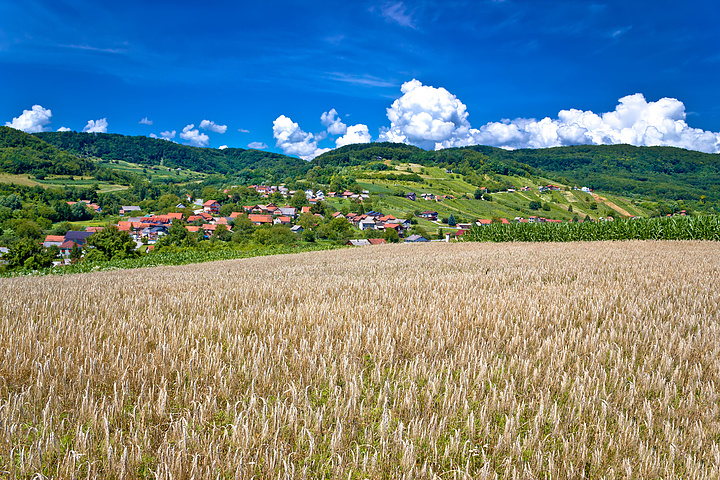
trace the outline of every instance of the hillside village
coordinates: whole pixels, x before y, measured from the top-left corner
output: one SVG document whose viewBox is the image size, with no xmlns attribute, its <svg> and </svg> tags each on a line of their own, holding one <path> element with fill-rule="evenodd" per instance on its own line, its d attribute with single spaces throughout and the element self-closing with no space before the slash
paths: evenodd
<svg viewBox="0 0 720 480">
<path fill-rule="evenodd" d="M 306 227 L 299 221 L 302 216 L 312 216 L 319 222 L 324 221 L 326 217 L 319 213 L 313 213 L 313 205 L 318 205 L 330 198 L 349 199 L 359 203 L 369 200 L 370 196 L 367 190 L 356 193 L 349 191 L 326 193 L 309 189 L 303 192 L 309 205 L 298 208 L 274 203 L 244 205 L 227 216 L 220 215 L 221 205 L 219 201 L 187 198 L 188 204 L 194 207 L 190 216 L 180 211 L 163 214 L 153 214 L 137 215 L 143 211 L 139 205 L 122 205 L 119 211 L 121 218 L 114 226 L 121 232 L 127 232 L 136 245 L 136 249 L 153 250 L 157 241 L 167 234 L 174 222 L 181 225 L 190 233 L 195 234 L 201 239 L 210 239 L 222 232 L 233 235 L 235 222 L 242 218 L 258 228 L 280 225 L 289 229 L 293 234 L 301 235 Z M 376 233 L 365 238 L 349 238 L 344 244 L 354 246 L 380 245 L 387 241 L 383 236 L 390 231 L 396 232 L 391 238 L 410 243 L 430 241 L 431 239 L 413 232 L 413 220 L 372 210 L 364 213 L 350 212 L 346 214 L 336 211 L 330 214 L 328 220 L 344 221 L 352 227 L 352 237 L 361 237 L 365 234 Z M 73 249 L 87 248 L 88 237 L 106 228 L 101 226 L 90 226 L 81 231 L 69 231 L 64 235 L 47 235 L 42 243 L 45 248 L 57 246 L 62 260 L 55 263 L 69 263 Z M 446 241 L 456 240 L 474 226 L 486 226 L 496 222 L 507 225 L 512 222 L 525 223 L 561 223 L 561 220 L 545 218 L 541 216 L 487 219 L 482 217 L 471 223 L 457 223 L 450 226 L 455 228 L 432 241 Z M 288 200 L 297 193 L 281 186 L 250 185 L 262 198 L 269 198 L 278 193 Z M 411 192 L 406 194 L 409 200 L 429 203 L 446 200 L 453 196 L 424 193 L 419 195 Z M 426 209 L 416 214 L 417 217 L 444 226 L 439 220 L 437 211 Z M 86 208 L 101 214 L 102 210 L 97 204 L 85 201 Z M 539 193 L 561 189 L 555 185 L 539 186 Z M 176 209 L 188 210 L 183 203 L 176 205 Z M 583 187 L 582 191 L 589 193 L 590 189 Z M 612 216 L 601 220 L 613 221 Z M 524 192 L 531 187 L 521 187 Z M 78 202 L 66 202 L 71 205 Z"/>
</svg>

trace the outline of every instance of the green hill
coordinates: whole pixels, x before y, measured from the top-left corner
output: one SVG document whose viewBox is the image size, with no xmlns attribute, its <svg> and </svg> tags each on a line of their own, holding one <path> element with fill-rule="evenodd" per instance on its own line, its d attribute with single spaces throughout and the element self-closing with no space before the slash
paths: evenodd
<svg viewBox="0 0 720 480">
<path fill-rule="evenodd" d="M 512 151 L 486 146 L 476 146 L 430 151 L 404 145 L 378 143 L 343 147 L 320 156 L 312 162 L 319 167 L 365 165 L 370 167 L 380 159 L 410 162 L 426 166 L 438 166 L 461 174 L 478 186 L 488 186 L 492 189 L 504 187 L 487 182 L 497 182 L 499 176 L 507 175 L 525 177 L 541 176 L 570 185 L 585 186 L 598 190 L 629 196 L 651 197 L 656 200 L 720 201 L 720 154 L 709 154 L 670 147 L 637 147 L 625 145 L 559 147 L 543 149 L 528 149 Z"/>
<path fill-rule="evenodd" d="M 13 128 L 2 126 L 0 130 L 0 171 L 12 174 L 29 174 L 39 177 L 50 175 L 92 175 L 96 170 L 96 166 L 92 161 L 78 157 L 55 147 L 38 138 Z"/>
<path fill-rule="evenodd" d="M 670 147 L 638 147 L 627 145 L 608 145 L 604 146 L 575 146 L 533 150 L 527 149 L 510 152 L 486 147 L 468 147 L 496 159 L 510 159 L 527 165 L 554 177 L 566 179 L 568 183 L 588 186 L 595 189 L 627 195 L 634 194 L 656 198 L 680 200 L 700 200 L 703 195 L 709 200 L 720 201 L 720 154 L 710 154 Z"/>
<path fill-rule="evenodd" d="M 123 161 L 146 166 L 164 166 L 170 168 L 181 168 L 211 174 L 216 173 L 224 175 L 230 174 L 243 182 L 253 183 L 265 180 L 269 177 L 279 181 L 304 175 L 310 167 L 306 162 L 300 159 L 279 154 L 250 149 L 242 149 L 230 148 L 222 150 L 187 146 L 160 139 L 155 139 L 142 136 L 126 136 L 118 134 L 97 134 L 74 132 L 43 132 L 35 134 L 35 136 L 59 148 L 80 156 Z"/>
</svg>

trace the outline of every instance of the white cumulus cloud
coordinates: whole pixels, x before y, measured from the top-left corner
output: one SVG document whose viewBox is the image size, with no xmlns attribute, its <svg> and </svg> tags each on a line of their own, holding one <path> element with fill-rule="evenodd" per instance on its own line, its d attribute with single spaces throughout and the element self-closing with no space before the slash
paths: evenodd
<svg viewBox="0 0 720 480">
<path fill-rule="evenodd" d="M 50 123 L 51 121 L 52 114 L 50 109 L 46 109 L 39 105 L 33 105 L 31 110 L 23 110 L 23 113 L 19 117 L 13 118 L 12 122 L 6 122 L 6 126 L 29 133 L 36 133 L 44 130 L 44 126 Z"/>
<path fill-rule="evenodd" d="M 153 125 L 153 121 L 148 119 L 146 116 L 139 121 L 139 124 L 149 125 Z"/>
<path fill-rule="evenodd" d="M 305 160 L 310 160 L 323 153 L 330 150 L 319 148 L 317 143 L 318 141 L 312 133 L 307 133 L 300 129 L 298 124 L 294 122 L 288 117 L 281 115 L 273 123 L 273 136 L 276 141 L 276 146 L 282 149 L 285 154 L 290 155 L 295 155 Z"/>
<path fill-rule="evenodd" d="M 83 129 L 83 132 L 92 133 L 107 133 L 108 122 L 106 118 L 95 120 L 89 120 L 87 124 Z"/>
<path fill-rule="evenodd" d="M 228 128 L 227 125 L 219 125 L 212 121 L 206 120 L 202 120 L 199 126 L 200 128 L 222 134 L 224 134 Z"/>
<path fill-rule="evenodd" d="M 67 127 L 62 126 L 56 130 L 58 131 L 56 132 L 65 132 L 72 131 L 71 129 Z"/>
<path fill-rule="evenodd" d="M 338 117 L 337 111 L 334 109 L 332 109 L 328 112 L 324 112 L 321 116 L 321 123 L 326 127 L 328 132 L 333 135 L 344 135 L 347 131 L 347 127 Z"/>
<path fill-rule="evenodd" d="M 177 132 L 174 130 L 170 131 L 164 131 L 160 133 L 161 137 L 166 140 L 171 140 L 174 138 L 175 138 Z"/>
<path fill-rule="evenodd" d="M 224 150 L 228 148 L 228 146 L 226 145 L 222 145 L 217 148 L 220 150 Z"/>
<path fill-rule="evenodd" d="M 198 129 L 194 129 L 194 124 L 190 124 L 183 128 L 183 131 L 178 135 L 183 139 L 189 141 L 191 145 L 201 147 L 207 147 L 209 144 L 209 138 L 207 134 L 200 133 Z"/>
<path fill-rule="evenodd" d="M 402 85 L 402 96 L 387 109 L 390 126 L 382 130 L 379 140 L 411 144 L 428 149 L 433 148 L 437 149 L 480 144 L 512 149 L 521 148 L 539 148 L 583 144 L 629 144 L 637 146 L 672 146 L 712 153 L 720 153 L 720 133 L 712 132 L 690 127 L 686 122 L 685 105 L 675 98 L 663 98 L 654 102 L 648 102 L 642 94 L 638 93 L 621 98 L 614 111 L 597 114 L 591 111 L 572 109 L 559 111 L 557 118 L 503 120 L 499 122 L 490 122 L 478 128 L 472 128 L 469 122 L 466 106 L 454 95 L 444 89 L 424 85 L 415 79 Z"/>
<path fill-rule="evenodd" d="M 248 148 L 255 149 L 267 149 L 268 147 L 268 145 L 262 142 L 252 142 L 248 144 Z"/>
<path fill-rule="evenodd" d="M 413 144 L 429 150 L 454 139 L 467 137 L 470 129 L 466 107 L 457 97 L 443 88 L 425 86 L 420 82 L 414 79 L 403 84 L 401 88 L 403 95 L 395 101 L 387 110 L 387 115 L 391 123 L 390 127 L 382 130 L 379 140 L 392 142 Z"/>
<path fill-rule="evenodd" d="M 363 124 L 359 124 L 348 127 L 346 130 L 346 134 L 336 140 L 336 146 L 340 147 L 351 144 L 355 144 L 368 143 L 372 142 L 372 137 L 370 134 L 367 126 Z"/>
</svg>

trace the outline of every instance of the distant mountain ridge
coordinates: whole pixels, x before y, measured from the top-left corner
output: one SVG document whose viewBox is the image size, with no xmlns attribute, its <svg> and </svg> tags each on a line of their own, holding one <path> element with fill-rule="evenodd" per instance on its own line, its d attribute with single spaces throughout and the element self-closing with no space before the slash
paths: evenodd
<svg viewBox="0 0 720 480">
<path fill-rule="evenodd" d="M 627 145 L 587 145 L 511 151 L 487 146 L 474 146 L 428 151 L 406 144 L 378 143 L 348 145 L 325 153 L 310 162 L 280 154 L 249 149 L 228 148 L 223 150 L 186 146 L 160 139 L 114 134 L 96 134 L 73 132 L 41 132 L 33 135 L 60 149 L 79 156 L 129 161 L 145 165 L 162 165 L 173 168 L 179 167 L 202 172 L 226 175 L 247 182 L 259 181 L 264 178 L 284 179 L 303 178 L 314 168 L 338 170 L 346 166 L 371 165 L 387 159 L 433 166 L 438 165 L 467 176 L 500 175 L 533 176 L 541 175 L 572 185 L 584 186 L 613 193 L 679 200 L 701 200 L 720 201 L 720 154 L 709 154 L 672 147 L 638 147 Z"/>
</svg>

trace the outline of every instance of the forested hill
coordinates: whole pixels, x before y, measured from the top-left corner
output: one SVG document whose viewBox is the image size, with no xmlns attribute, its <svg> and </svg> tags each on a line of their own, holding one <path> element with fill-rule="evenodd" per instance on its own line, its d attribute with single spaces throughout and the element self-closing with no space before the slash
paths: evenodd
<svg viewBox="0 0 720 480">
<path fill-rule="evenodd" d="M 0 125 L 0 171 L 13 174 L 30 174 L 40 177 L 47 175 L 92 175 L 96 170 L 96 166 L 92 161 L 81 158 L 61 150 L 33 136 L 16 129 Z"/>
<path fill-rule="evenodd" d="M 538 149 L 528 149 L 508 151 L 486 147 L 468 147 L 498 159 L 507 158 L 527 165 L 553 176 L 567 179 L 570 184 L 586 185 L 592 188 L 626 195 L 631 194 L 676 199 L 688 199 L 699 200 L 704 195 L 709 199 L 720 200 L 720 155 L 703 153 L 672 147 L 637 147 L 629 145 L 608 145 L 590 146 L 586 145 Z"/>
<path fill-rule="evenodd" d="M 703 200 L 720 201 L 720 155 L 703 153 L 670 147 L 637 147 L 625 145 L 559 147 L 543 149 L 527 149 L 511 151 L 485 146 L 474 146 L 433 151 L 426 151 L 410 145 L 387 143 L 377 143 L 350 145 L 330 151 L 309 162 L 293 157 L 256 150 L 227 148 L 223 150 L 185 146 L 164 140 L 138 136 L 68 132 L 42 132 L 34 136 L 79 157 L 96 157 L 108 160 L 123 160 L 147 166 L 160 165 L 209 173 L 230 174 L 234 181 L 247 184 L 271 180 L 278 183 L 306 177 L 310 169 L 337 170 L 350 166 L 362 166 L 371 169 L 381 168 L 386 159 L 432 166 L 440 166 L 482 182 L 483 174 L 496 179 L 498 175 L 543 176 L 567 184 L 587 187 L 623 195 L 635 195 L 666 199 Z M 10 153 L 14 160 L 1 168 L 14 173 L 31 171 L 43 157 L 24 155 L 17 150 Z M 58 173 L 67 170 L 91 168 L 91 163 L 70 155 L 53 164 Z M 4 128 L 5 137 L 10 129 Z"/>
<path fill-rule="evenodd" d="M 107 160 L 122 160 L 147 166 L 162 165 L 171 168 L 182 168 L 207 173 L 231 174 L 241 180 L 251 181 L 266 174 L 277 176 L 282 179 L 303 176 L 311 166 L 305 161 L 297 158 L 257 150 L 228 148 L 223 150 L 187 146 L 160 139 L 155 139 L 142 136 L 126 136 L 118 134 L 87 133 L 75 132 L 42 132 L 34 135 L 39 138 L 63 150 L 85 157 L 95 157 Z"/>
<path fill-rule="evenodd" d="M 322 167 L 330 165 L 358 165 L 376 162 L 386 159 L 441 166 L 465 175 L 473 171 L 479 174 L 498 175 L 542 175 L 570 185 L 583 186 L 624 195 L 637 195 L 668 199 L 701 200 L 704 195 L 708 200 L 720 201 L 720 154 L 709 154 L 670 147 L 638 147 L 627 145 L 576 146 L 539 149 L 527 149 L 511 151 L 487 146 L 474 146 L 433 151 L 425 151 L 416 147 L 398 144 L 378 143 L 348 146 L 325 153 L 312 162 Z"/>
</svg>

